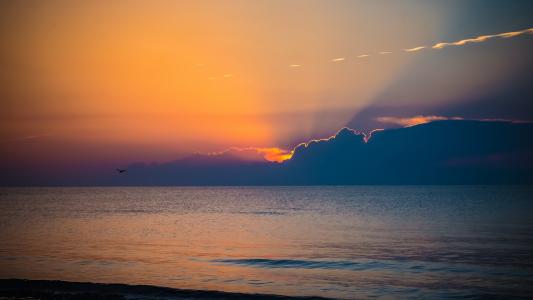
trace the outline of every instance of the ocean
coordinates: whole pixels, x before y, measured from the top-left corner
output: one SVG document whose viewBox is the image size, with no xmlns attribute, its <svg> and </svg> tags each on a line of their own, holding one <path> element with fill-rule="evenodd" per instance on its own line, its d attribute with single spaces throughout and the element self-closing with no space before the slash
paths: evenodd
<svg viewBox="0 0 533 300">
<path fill-rule="evenodd" d="M 186 289 L 295 296 L 316 296 L 345 299 L 386 298 L 480 298 L 497 297 L 508 298 L 527 297 L 533 294 L 533 186 L 319 186 L 315 187 L 102 187 L 0 188 L 0 278 L 42 279 L 83 282 L 140 284 Z"/>
</svg>

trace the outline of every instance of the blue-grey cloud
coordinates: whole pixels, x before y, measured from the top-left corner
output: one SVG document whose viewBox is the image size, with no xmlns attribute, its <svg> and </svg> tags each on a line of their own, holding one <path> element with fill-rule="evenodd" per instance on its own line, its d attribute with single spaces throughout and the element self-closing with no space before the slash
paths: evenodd
<svg viewBox="0 0 533 300">
<path fill-rule="evenodd" d="M 2 184 L 26 185 L 30 184 L 115 185 L 334 185 L 367 184 L 533 184 L 533 141 L 528 137 L 533 136 L 533 123 L 518 123 L 498 121 L 442 120 L 408 127 L 375 131 L 370 136 L 351 129 L 345 128 L 329 138 L 313 140 L 299 145 L 295 148 L 291 159 L 280 163 L 239 159 L 230 151 L 212 155 L 195 155 L 171 162 L 146 164 L 140 163 L 129 165 L 127 173 L 118 176 L 112 167 L 105 173 L 98 173 L 89 178 L 84 172 L 78 181 L 72 173 L 68 178 L 60 179 L 48 176 L 38 177 L 22 177 L 25 181 L 18 179 L 16 172 L 0 178 Z"/>
<path fill-rule="evenodd" d="M 365 135 L 349 129 L 342 130 L 333 138 L 298 146 L 294 151 L 292 159 L 286 162 L 288 175 L 298 184 L 459 184 L 486 183 L 520 183 L 533 182 L 533 141 L 525 137 L 533 134 L 533 123 L 518 123 L 499 121 L 442 120 L 409 127 L 376 131 L 370 139 L 365 139 Z"/>
</svg>

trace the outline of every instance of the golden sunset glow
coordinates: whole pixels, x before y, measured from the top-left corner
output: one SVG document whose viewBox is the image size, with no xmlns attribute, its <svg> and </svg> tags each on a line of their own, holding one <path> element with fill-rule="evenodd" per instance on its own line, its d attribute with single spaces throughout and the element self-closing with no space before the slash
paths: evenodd
<svg viewBox="0 0 533 300">
<path fill-rule="evenodd" d="M 97 1 L 84 3 L 56 0 L 26 5 L 14 2 L 2 9 L 3 67 L 1 71 L 3 108 L 0 113 L 0 139 L 7 156 L 14 157 L 9 161 L 72 165 L 73 161 L 101 161 L 121 163 L 170 160 L 196 153 L 211 153 L 232 147 L 257 149 L 266 160 L 279 162 L 290 158 L 290 151 L 300 142 L 329 134 L 344 126 L 379 97 L 395 82 L 405 77 L 405 69 L 429 52 L 445 55 L 445 48 L 500 38 L 512 40 L 531 33 L 531 28 L 487 35 L 466 34 L 465 39 L 454 42 L 442 42 L 442 26 L 453 10 L 435 9 L 436 4 L 419 5 L 416 11 L 393 12 L 401 4 L 389 4 L 385 10 L 378 9 L 385 5 L 356 2 L 346 4 L 349 10 L 338 3 L 295 1 L 269 1 L 254 3 L 244 1 L 190 2 L 168 1 L 144 2 L 132 1 Z M 472 91 L 472 86 L 490 88 L 491 84 L 509 76 L 519 64 L 507 63 L 499 72 L 484 72 L 464 67 L 472 79 L 467 82 L 462 80 L 442 86 L 449 80 L 434 79 L 435 86 L 395 94 L 393 99 L 402 105 L 421 102 L 430 98 L 433 105 L 456 101 Z"/>
<path fill-rule="evenodd" d="M 262 148 L 258 150 L 259 152 L 264 154 L 264 158 L 269 161 L 276 162 L 282 162 L 291 158 L 293 154 L 293 152 L 278 148 Z"/>
<path fill-rule="evenodd" d="M 292 151 L 287 150 L 275 147 L 264 148 L 258 147 L 232 147 L 226 150 L 218 152 L 211 152 L 206 154 L 209 156 L 218 156 L 227 155 L 246 161 L 263 161 L 276 162 L 280 163 L 291 158 L 293 153 Z"/>
</svg>

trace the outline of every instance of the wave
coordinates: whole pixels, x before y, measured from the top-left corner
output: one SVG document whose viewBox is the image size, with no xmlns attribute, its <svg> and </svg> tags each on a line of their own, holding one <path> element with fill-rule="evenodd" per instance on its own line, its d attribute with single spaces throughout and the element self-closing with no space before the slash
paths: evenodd
<svg viewBox="0 0 533 300">
<path fill-rule="evenodd" d="M 253 266 L 254 267 L 277 268 L 292 268 L 315 269 L 335 269 L 358 270 L 381 269 L 394 268 L 395 264 L 376 261 L 361 262 L 347 261 L 329 261 L 307 260 L 279 259 L 268 259 L 257 258 L 253 259 L 221 259 L 211 260 L 211 262 L 218 263 Z"/>
<path fill-rule="evenodd" d="M 456 273 L 484 274 L 490 276 L 530 277 L 532 272 L 518 268 L 502 266 L 481 266 L 463 263 L 456 263 L 452 264 L 448 263 L 420 261 L 390 260 L 363 260 L 357 261 L 343 260 L 339 261 L 323 260 L 308 260 L 251 258 L 253 259 L 220 259 L 210 260 L 210 262 L 215 263 L 229 264 L 260 268 L 284 268 L 307 269 L 349 270 L 350 271 L 372 271 L 372 270 L 409 273 L 413 274 L 429 272 Z"/>
</svg>

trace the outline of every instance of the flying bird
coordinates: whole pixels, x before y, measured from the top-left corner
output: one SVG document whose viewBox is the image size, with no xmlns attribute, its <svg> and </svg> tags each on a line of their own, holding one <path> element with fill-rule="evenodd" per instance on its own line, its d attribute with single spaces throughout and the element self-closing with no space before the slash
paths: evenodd
<svg viewBox="0 0 533 300">
<path fill-rule="evenodd" d="M 123 173 L 127 171 L 127 169 L 121 169 L 117 168 L 116 171 L 119 173 Z"/>
</svg>

